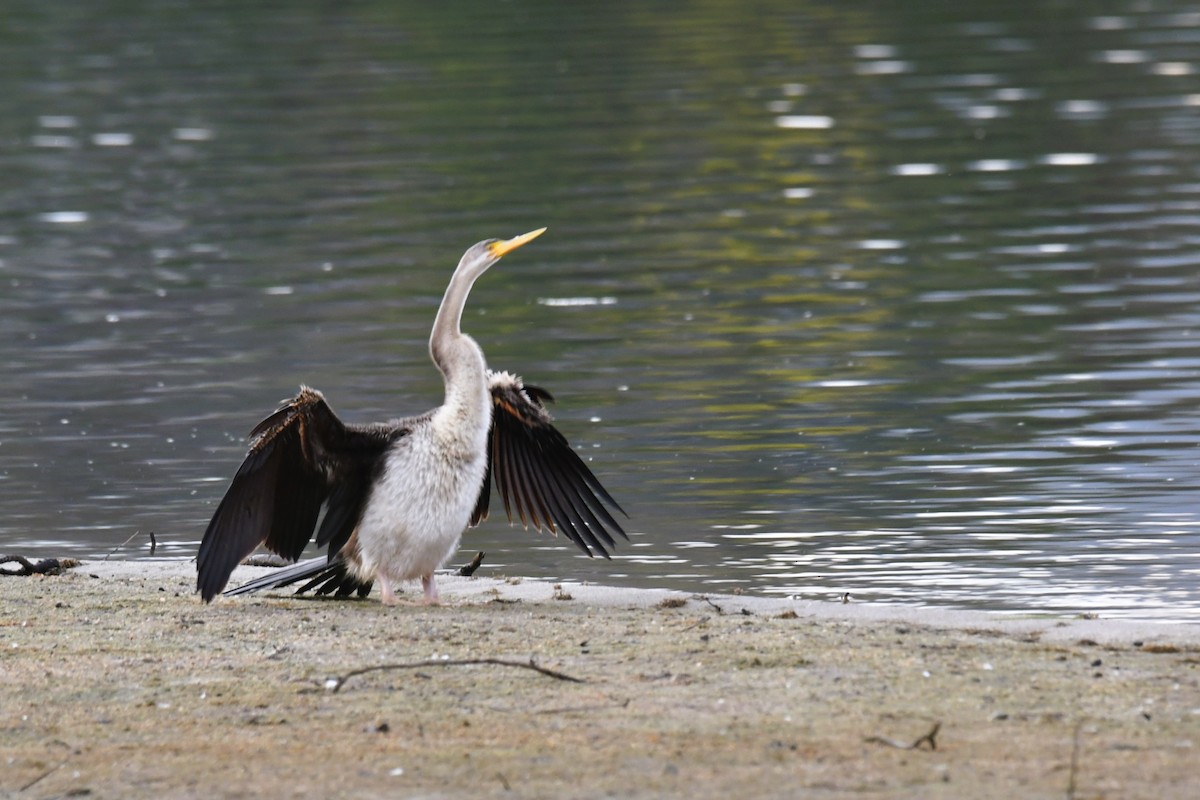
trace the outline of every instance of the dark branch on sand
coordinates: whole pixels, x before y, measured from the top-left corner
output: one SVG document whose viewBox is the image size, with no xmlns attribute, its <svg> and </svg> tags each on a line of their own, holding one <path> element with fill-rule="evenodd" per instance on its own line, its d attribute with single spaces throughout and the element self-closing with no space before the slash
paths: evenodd
<svg viewBox="0 0 1200 800">
<path fill-rule="evenodd" d="M 478 658 L 474 659 L 431 660 L 379 665 L 352 670 L 340 676 L 329 679 L 325 685 L 333 693 L 338 692 L 350 678 L 377 671 L 415 669 L 477 665 L 493 665 L 528 669 L 559 680 L 576 683 L 585 683 L 582 679 L 540 666 L 532 658 L 527 662 L 493 658 Z"/>
<path fill-rule="evenodd" d="M 49 575 L 58 575 L 68 569 L 78 566 L 80 562 L 78 560 L 66 558 L 62 559 L 51 558 L 43 559 L 35 563 L 20 555 L 0 556 L 0 564 L 11 563 L 17 563 L 21 568 L 17 570 L 6 570 L 0 569 L 0 575 L 9 576 L 28 576 L 36 574 Z"/>
<path fill-rule="evenodd" d="M 458 575 L 469 577 L 478 569 L 484 559 L 485 553 L 481 551 L 479 551 L 468 564 L 461 567 L 458 571 Z"/>
</svg>

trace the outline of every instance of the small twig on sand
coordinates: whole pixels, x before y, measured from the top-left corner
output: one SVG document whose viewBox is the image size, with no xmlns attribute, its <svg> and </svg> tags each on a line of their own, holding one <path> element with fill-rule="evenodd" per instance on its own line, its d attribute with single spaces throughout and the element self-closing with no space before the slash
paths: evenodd
<svg viewBox="0 0 1200 800">
<path fill-rule="evenodd" d="M 64 759 L 57 764 L 44 771 L 32 780 L 23 786 L 17 791 L 22 792 L 26 791 L 67 764 L 70 759 L 69 757 Z"/>
<path fill-rule="evenodd" d="M 919 748 L 921 744 L 927 742 L 931 751 L 936 750 L 936 736 L 940 729 L 941 721 L 936 721 L 928 732 L 914 741 L 912 746 L 913 750 Z"/>
<path fill-rule="evenodd" d="M 45 770 L 34 778 L 19 788 L 17 792 L 25 792 L 67 764 L 74 753 L 69 753 L 59 763 Z M 64 742 L 56 740 L 51 743 L 69 748 L 71 747 Z"/>
<path fill-rule="evenodd" d="M 715 609 L 719 616 L 725 613 L 722 607 L 721 607 L 711 600 L 708 596 L 704 595 L 699 595 L 696 599 L 702 600 L 714 609 Z"/>
<path fill-rule="evenodd" d="M 469 577 L 478 569 L 484 559 L 485 553 L 481 551 L 476 553 L 470 562 L 459 569 L 457 574 L 460 576 Z"/>
<path fill-rule="evenodd" d="M 112 549 L 102 560 L 107 561 L 110 557 L 140 534 L 140 529 L 138 529 L 125 540 Z"/>
<path fill-rule="evenodd" d="M 532 658 L 527 662 L 488 657 L 490 658 L 437 660 L 377 665 L 354 670 L 328 680 L 325 685 L 332 693 L 338 692 L 350 678 L 377 671 L 477 665 L 495 665 L 528 669 L 559 680 L 576 683 L 585 683 L 583 679 L 540 666 Z"/>
<path fill-rule="evenodd" d="M 909 750 L 919 749 L 923 744 L 927 743 L 931 751 L 936 750 L 936 736 L 940 729 L 941 721 L 936 721 L 928 732 L 911 742 L 907 742 L 883 736 L 874 736 L 866 737 L 865 741 L 869 743 L 877 743 L 900 749 Z"/>
<path fill-rule="evenodd" d="M 0 556 L 0 564 L 11 563 L 17 563 L 22 567 L 18 570 L 0 570 L 0 575 L 9 576 L 28 576 L 36 574 L 49 575 L 58 575 L 68 569 L 78 566 L 80 562 L 78 560 L 66 558 L 62 559 L 51 558 L 43 559 L 35 563 L 20 555 Z"/>
<path fill-rule="evenodd" d="M 607 710 L 615 708 L 627 708 L 631 702 L 631 698 L 626 698 L 623 700 L 613 700 L 609 703 L 580 706 L 551 708 L 534 711 L 532 713 L 540 715 L 558 715 L 576 713 L 591 712 L 601 710 Z"/>
</svg>

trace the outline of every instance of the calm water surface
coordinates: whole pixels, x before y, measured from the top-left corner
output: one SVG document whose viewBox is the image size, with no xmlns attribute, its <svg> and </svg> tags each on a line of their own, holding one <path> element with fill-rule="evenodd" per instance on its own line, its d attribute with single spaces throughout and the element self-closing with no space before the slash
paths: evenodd
<svg viewBox="0 0 1200 800">
<path fill-rule="evenodd" d="M 19 3 L 0 24 L 0 351 L 5 390 L 0 410 L 0 551 L 81 556 L 144 554 L 152 530 L 162 556 L 188 559 L 243 452 L 245 431 L 302 381 L 322 389 L 345 419 L 362 422 L 421 411 L 440 401 L 440 379 L 424 351 L 429 325 L 450 271 L 468 244 L 548 225 L 551 231 L 477 284 L 464 326 L 482 342 L 492 363 L 555 391 L 560 425 L 631 514 L 632 540 L 611 563 L 589 561 L 556 541 L 492 523 L 468 535 L 460 561 L 482 548 L 492 571 L 608 582 L 909 604 L 1200 622 L 1200 16 L 1185 2 L 950 3 L 790 3 L 739 5 L 478 3 L 474 5 L 367 3 L 281 10 L 196 10 L 183 3 Z"/>
</svg>

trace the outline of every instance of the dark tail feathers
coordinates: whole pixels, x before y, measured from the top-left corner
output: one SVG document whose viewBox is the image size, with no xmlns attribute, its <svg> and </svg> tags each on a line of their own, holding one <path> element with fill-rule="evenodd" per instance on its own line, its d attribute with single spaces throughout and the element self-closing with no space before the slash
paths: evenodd
<svg viewBox="0 0 1200 800">
<path fill-rule="evenodd" d="M 236 596 L 264 590 L 284 587 L 303 581 L 307 581 L 295 591 L 296 595 L 311 591 L 317 596 L 332 595 L 341 598 L 356 594 L 360 598 L 368 596 L 373 583 L 360 581 L 349 573 L 344 560 L 336 557 L 332 563 L 324 557 L 317 557 L 280 569 L 224 592 L 224 596 Z"/>
</svg>

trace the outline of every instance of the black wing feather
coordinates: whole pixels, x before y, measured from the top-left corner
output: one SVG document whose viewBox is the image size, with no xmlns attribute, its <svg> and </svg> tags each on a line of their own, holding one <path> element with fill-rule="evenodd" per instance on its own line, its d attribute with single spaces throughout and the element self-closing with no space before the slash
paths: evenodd
<svg viewBox="0 0 1200 800">
<path fill-rule="evenodd" d="M 538 531 L 544 527 L 553 533 L 557 532 L 553 510 L 557 505 L 547 491 L 540 473 L 528 470 L 527 453 L 537 448 L 526 427 L 517 415 L 496 409 L 494 418 L 496 447 L 499 452 L 500 475 L 504 478 L 512 493 L 512 502 L 524 527 L 532 524 Z M 508 492 L 505 490 L 506 512 L 508 508 Z"/>
<path fill-rule="evenodd" d="M 531 444 L 519 421 L 504 413 L 497 421 L 497 442 L 500 453 L 501 474 L 512 491 L 512 501 L 524 526 L 531 524 L 539 530 L 544 526 L 553 532 L 555 528 L 549 506 L 552 502 L 539 485 L 538 473 L 530 473 L 526 466 L 525 456 Z M 509 494 L 505 491 L 507 512 Z"/>
<path fill-rule="evenodd" d="M 377 467 L 390 436 L 383 428 L 351 428 L 343 424 L 318 392 L 303 386 L 297 396 L 286 402 L 254 428 L 249 452 L 207 527 L 197 555 L 197 587 L 206 603 L 224 588 L 234 568 L 260 545 L 290 560 L 297 560 L 312 536 L 322 505 L 331 500 L 319 537 L 331 543 L 331 559 L 356 525 L 369 491 L 369 477 Z"/>
<path fill-rule="evenodd" d="M 594 547 L 605 553 L 605 544 L 609 547 L 613 547 L 615 543 L 607 531 L 604 525 L 593 512 L 588 501 L 589 493 L 571 492 L 572 484 L 579 485 L 571 480 L 573 476 L 565 469 L 565 465 L 558 463 L 555 479 L 559 486 L 559 491 L 569 503 L 574 494 L 573 509 L 573 519 L 581 520 L 582 524 L 576 527 L 582 533 L 586 531 L 588 541 Z M 610 517 L 610 524 L 616 523 Z"/>
<path fill-rule="evenodd" d="M 488 510 L 490 498 L 490 485 L 492 478 L 492 470 L 489 458 L 482 486 L 480 495 L 478 499 L 470 521 L 468 526 L 475 527 L 488 517 Z"/>
<path fill-rule="evenodd" d="M 606 501 L 623 514 L 623 510 L 598 481 L 575 451 L 564 447 L 560 452 L 560 462 L 559 467 L 564 475 L 574 475 L 574 485 L 588 487 L 592 491 L 579 491 L 577 496 L 584 501 L 588 509 L 601 519 L 592 522 L 601 533 L 605 534 L 606 539 L 610 545 L 614 544 L 613 540 L 607 537 L 606 526 L 619 530 L 620 526 L 607 509 L 602 501 Z"/>
<path fill-rule="evenodd" d="M 261 590 L 285 587 L 304 580 L 308 582 L 295 591 L 297 595 L 314 589 L 317 595 L 333 594 L 337 597 L 345 597 L 356 592 L 360 598 L 368 594 L 373 584 L 369 581 L 360 581 L 348 571 L 345 560 L 339 556 L 330 561 L 323 557 L 317 557 L 291 566 L 279 569 L 223 593 L 228 596 L 247 594 Z"/>
<path fill-rule="evenodd" d="M 543 405 L 554 398 L 540 387 L 525 385 L 519 379 L 506 373 L 490 374 L 489 386 L 493 400 L 493 417 L 490 435 L 488 472 L 504 502 L 506 513 L 511 523 L 515 511 L 523 525 L 556 533 L 560 531 L 590 557 L 595 551 L 608 558 L 614 545 L 613 533 L 629 539 L 608 508 L 625 513 L 552 423 Z M 476 507 L 474 522 L 487 517 L 490 489 L 485 483 Z"/>
</svg>

